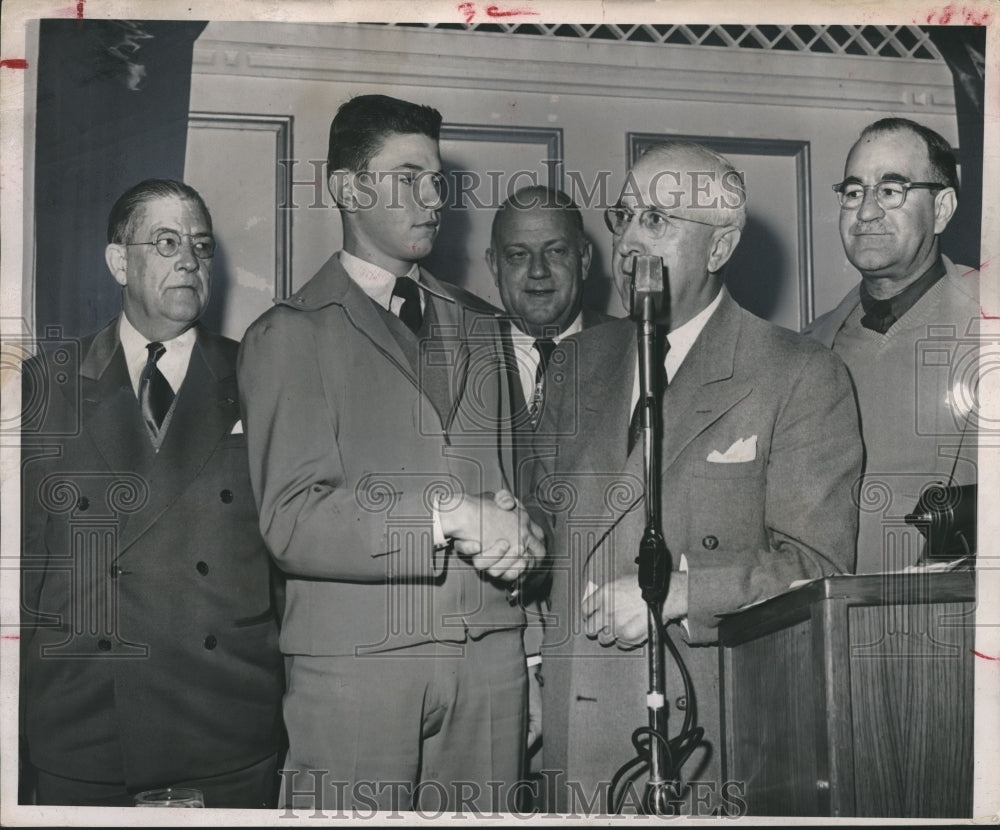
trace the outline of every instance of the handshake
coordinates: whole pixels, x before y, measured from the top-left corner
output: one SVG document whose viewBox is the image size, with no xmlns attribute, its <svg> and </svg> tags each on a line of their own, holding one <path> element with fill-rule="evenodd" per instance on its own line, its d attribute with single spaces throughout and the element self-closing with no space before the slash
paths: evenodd
<svg viewBox="0 0 1000 830">
<path fill-rule="evenodd" d="M 452 540 L 455 550 L 476 568 L 503 582 L 514 582 L 523 574 L 541 564 L 545 555 L 544 532 L 530 517 L 523 505 L 508 490 L 500 490 L 494 495 L 484 494 L 479 496 L 459 495 L 451 502 L 444 501 L 439 505 L 441 528 L 445 536 Z"/>
</svg>

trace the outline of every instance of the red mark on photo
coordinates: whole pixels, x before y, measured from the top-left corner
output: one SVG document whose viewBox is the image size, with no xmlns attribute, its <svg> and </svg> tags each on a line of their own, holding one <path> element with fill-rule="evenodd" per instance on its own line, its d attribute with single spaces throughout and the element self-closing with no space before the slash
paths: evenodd
<svg viewBox="0 0 1000 830">
<path fill-rule="evenodd" d="M 958 7 L 950 4 L 938 10 L 932 11 L 926 16 L 926 24 L 946 25 L 952 22 L 969 25 L 984 26 L 989 24 L 993 18 L 992 12 L 987 9 L 968 8 L 964 6 Z"/>
<path fill-rule="evenodd" d="M 4 59 L 0 61 L 0 67 L 14 69 L 26 69 L 28 66 L 28 62 L 24 59 Z"/>
<path fill-rule="evenodd" d="M 988 314 L 981 306 L 980 311 L 981 317 L 984 319 L 1000 319 L 1000 316 Z"/>
<path fill-rule="evenodd" d="M 999 658 L 987 655 L 975 650 L 971 650 L 971 653 L 977 657 L 988 660 L 993 661 L 997 661 Z"/>
<path fill-rule="evenodd" d="M 464 15 L 466 24 L 471 24 L 471 23 L 475 16 L 475 4 L 471 2 L 463 2 L 458 5 L 458 11 Z"/>
<path fill-rule="evenodd" d="M 17 641 L 21 639 L 19 635 L 0 635 L 0 639 Z"/>
<path fill-rule="evenodd" d="M 500 18 L 520 16 L 524 15 L 533 16 L 537 16 L 539 13 L 531 9 L 502 9 L 498 6 L 494 5 L 486 6 L 486 14 L 490 17 L 495 19 Z"/>
<path fill-rule="evenodd" d="M 85 0 L 79 0 L 76 5 L 76 15 L 78 19 L 83 19 L 84 13 Z"/>
</svg>

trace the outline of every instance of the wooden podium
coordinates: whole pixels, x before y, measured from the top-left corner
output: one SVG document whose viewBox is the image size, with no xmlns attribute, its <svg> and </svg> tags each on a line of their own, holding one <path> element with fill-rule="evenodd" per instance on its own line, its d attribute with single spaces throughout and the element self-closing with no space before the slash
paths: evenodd
<svg viewBox="0 0 1000 830">
<path fill-rule="evenodd" d="M 722 763 L 724 780 L 744 782 L 749 815 L 796 816 L 972 817 L 975 582 L 973 571 L 936 573 L 830 577 L 807 585 L 726 618 L 720 626 L 721 691 L 723 716 Z"/>
</svg>

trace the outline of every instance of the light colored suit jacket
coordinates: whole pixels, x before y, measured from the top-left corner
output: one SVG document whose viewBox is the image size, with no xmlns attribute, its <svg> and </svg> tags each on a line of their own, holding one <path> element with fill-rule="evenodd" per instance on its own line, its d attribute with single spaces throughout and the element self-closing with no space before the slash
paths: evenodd
<svg viewBox="0 0 1000 830">
<path fill-rule="evenodd" d="M 523 612 L 507 602 L 505 587 L 489 580 L 449 548 L 435 549 L 432 512 L 440 494 L 462 490 L 469 493 L 492 492 L 506 485 L 497 434 L 509 418 L 509 399 L 505 397 L 496 310 L 474 296 L 420 272 L 438 322 L 438 336 L 424 341 L 417 367 L 404 352 L 380 310 L 344 270 L 336 253 L 302 289 L 267 312 L 246 331 L 238 366 L 249 435 L 251 476 L 260 508 L 261 530 L 275 559 L 288 576 L 281 649 L 287 654 L 352 655 L 435 641 L 460 641 L 494 630 L 522 626 Z M 444 373 L 450 406 L 440 413 L 426 393 L 429 373 Z"/>
<path fill-rule="evenodd" d="M 25 368 L 25 408 L 23 516 L 22 716 L 31 762 L 49 773 L 89 781 L 122 782 L 140 788 L 230 772 L 253 764 L 279 749 L 283 669 L 270 584 L 272 566 L 258 528 L 257 513 L 250 485 L 245 434 L 232 432 L 240 420 L 235 368 L 237 343 L 199 328 L 186 376 L 176 398 L 172 418 L 158 454 L 153 451 L 130 380 L 115 321 L 94 336 L 57 345 Z"/>
<path fill-rule="evenodd" d="M 713 751 L 696 753 L 684 776 L 718 781 L 720 749 L 717 648 L 712 648 L 720 615 L 786 590 L 792 582 L 852 569 L 857 516 L 849 491 L 862 463 L 856 406 L 842 361 L 802 337 L 766 323 L 738 307 L 727 293 L 664 394 L 662 468 L 663 531 L 676 570 L 682 553 L 687 561 L 689 583 L 687 635 L 678 626 L 670 629 L 693 675 L 698 718 Z M 603 647 L 583 635 L 580 601 L 590 586 L 637 572 L 634 562 L 644 525 L 641 441 L 629 456 L 627 438 L 636 356 L 635 322 L 624 320 L 589 330 L 563 342 L 562 381 L 550 383 L 550 399 L 536 438 L 538 492 L 553 519 L 551 620 L 547 626 L 544 656 L 544 769 L 564 771 L 590 797 L 633 753 L 629 739 L 633 729 L 646 724 L 646 648 L 630 651 Z M 694 702 L 684 699 L 679 677 L 671 670 L 667 685 L 670 734 L 678 733 L 684 713 Z M 741 440 L 744 460 L 717 464 L 713 459 L 734 455 Z M 566 810 L 566 788 L 558 787 L 556 805 Z"/>
</svg>

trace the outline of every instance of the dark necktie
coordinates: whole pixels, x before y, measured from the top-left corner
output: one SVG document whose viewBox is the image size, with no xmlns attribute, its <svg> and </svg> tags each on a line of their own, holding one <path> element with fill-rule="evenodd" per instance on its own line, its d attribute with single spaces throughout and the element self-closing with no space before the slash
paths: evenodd
<svg viewBox="0 0 1000 830">
<path fill-rule="evenodd" d="M 865 306 L 865 313 L 860 322 L 863 327 L 877 332 L 884 335 L 898 318 L 892 313 L 892 300 L 869 300 Z"/>
<path fill-rule="evenodd" d="M 627 450 L 630 455 L 641 436 L 642 427 L 641 416 L 641 405 L 642 401 L 641 396 L 634 406 L 629 425 Z M 656 391 L 657 395 L 656 400 L 661 401 L 667 387 L 667 376 L 664 361 L 659 362 L 659 387 Z M 661 358 L 665 358 L 670 348 L 669 340 L 664 336 L 661 340 Z"/>
<path fill-rule="evenodd" d="M 544 377 L 546 368 L 556 347 L 554 340 L 550 338 L 539 338 L 534 341 L 533 347 L 539 354 L 539 360 L 535 374 L 535 384 L 529 408 L 529 413 L 532 429 L 536 429 L 544 400 Z"/>
<path fill-rule="evenodd" d="M 157 435 L 174 399 L 174 391 L 156 364 L 166 350 L 161 342 L 152 342 L 147 345 L 148 358 L 140 376 L 139 391 L 139 399 L 141 412 L 148 429 L 153 436 Z"/>
<path fill-rule="evenodd" d="M 415 334 L 419 332 L 423 323 L 420 301 L 420 292 L 417 283 L 409 276 L 397 277 L 392 297 L 399 297 L 403 299 L 398 315 L 401 321 Z"/>
</svg>

